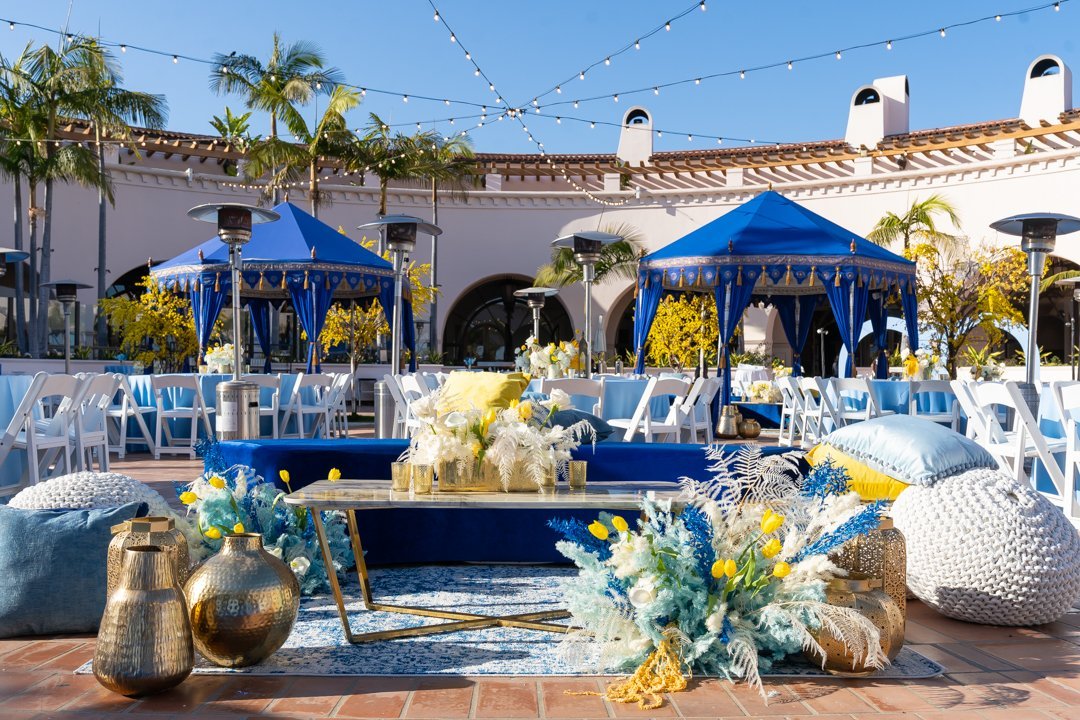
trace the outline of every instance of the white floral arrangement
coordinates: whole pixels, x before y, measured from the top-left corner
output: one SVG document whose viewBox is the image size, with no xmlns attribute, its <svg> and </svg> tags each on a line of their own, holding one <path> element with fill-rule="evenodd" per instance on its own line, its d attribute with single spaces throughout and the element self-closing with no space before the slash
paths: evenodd
<svg viewBox="0 0 1080 720">
<path fill-rule="evenodd" d="M 788 366 L 781 366 L 783 365 L 774 367 L 774 378 L 777 379 L 791 376 L 793 371 L 792 367 Z"/>
<path fill-rule="evenodd" d="M 234 358 L 234 347 L 232 343 L 226 343 L 226 344 L 214 346 L 207 350 L 204 356 L 204 363 L 208 366 L 208 370 L 212 373 L 219 373 L 224 372 L 225 368 L 232 366 Z"/>
<path fill-rule="evenodd" d="M 906 346 L 901 353 L 904 380 L 928 380 L 942 373 L 944 368 L 939 354 L 922 348 L 917 349 L 914 354 Z"/>
<path fill-rule="evenodd" d="M 981 365 L 972 365 L 969 369 L 972 379 L 984 381 L 998 381 L 1004 376 L 1005 370 L 1005 366 L 992 359 L 987 359 L 987 361 Z"/>
<path fill-rule="evenodd" d="M 526 341 L 515 353 L 515 367 L 523 372 L 528 372 L 535 376 L 539 376 L 544 374 L 560 376 L 566 375 L 570 369 L 578 369 L 580 352 L 578 341 L 564 341 L 540 345 L 536 337 L 530 336 Z"/>
<path fill-rule="evenodd" d="M 509 489 L 510 479 L 517 473 L 522 473 L 539 487 L 571 458 L 571 452 L 579 447 L 585 437 L 596 439 L 591 424 L 583 420 L 566 427 L 553 423 L 556 411 L 571 407 L 570 397 L 562 390 L 554 390 L 547 400 L 514 401 L 508 409 L 475 409 L 439 413 L 440 390 L 411 404 L 411 411 L 421 425 L 414 433 L 404 457 L 407 462 L 438 467 L 453 463 L 463 470 L 487 462 L 497 470 L 504 489 Z"/>
<path fill-rule="evenodd" d="M 748 399 L 752 401 L 764 403 L 778 403 L 782 401 L 782 394 L 772 381 L 756 381 L 750 384 L 747 390 Z"/>
</svg>

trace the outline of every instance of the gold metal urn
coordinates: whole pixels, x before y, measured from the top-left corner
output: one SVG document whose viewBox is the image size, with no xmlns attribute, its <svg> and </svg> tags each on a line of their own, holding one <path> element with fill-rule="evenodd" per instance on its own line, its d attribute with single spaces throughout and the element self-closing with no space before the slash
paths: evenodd
<svg viewBox="0 0 1080 720">
<path fill-rule="evenodd" d="M 156 546 L 133 546 L 125 549 L 116 588 L 107 601 L 100 626 L 93 663 L 93 671 L 100 684 L 113 691 L 128 696 L 144 695 L 164 691 L 181 683 L 192 671 L 194 660 L 192 637 L 184 595 L 177 579 L 173 555 Z"/>
<path fill-rule="evenodd" d="M 906 601 L 907 597 L 906 574 L 906 543 L 902 532 L 895 527 L 891 518 L 882 518 L 878 528 L 865 534 L 859 535 L 846 543 L 842 547 L 831 559 L 840 567 L 852 573 L 881 581 L 883 590 L 897 603 L 906 624 Z"/>
<path fill-rule="evenodd" d="M 722 439 L 735 439 L 739 436 L 738 429 L 738 424 L 739 418 L 733 405 L 726 405 L 722 408 L 716 429 L 716 436 Z"/>
<path fill-rule="evenodd" d="M 831 605 L 854 609 L 870 621 L 879 630 L 881 649 L 891 661 L 899 654 L 904 642 L 904 621 L 900 609 L 891 597 L 880 589 L 880 582 L 863 576 L 854 575 L 848 578 L 835 579 L 826 586 L 826 601 Z M 826 654 L 824 667 L 827 672 L 838 675 L 865 675 L 873 673 L 877 669 L 866 665 L 864 657 L 856 657 L 854 652 L 840 639 L 824 628 L 820 628 L 811 632 Z M 821 658 L 808 651 L 807 658 L 816 664 L 821 663 Z"/>
<path fill-rule="evenodd" d="M 761 426 L 759 422 L 751 418 L 745 418 L 737 425 L 739 437 L 746 439 L 755 439 L 761 434 Z"/>
<path fill-rule="evenodd" d="M 241 667 L 259 663 L 277 651 L 287 639 L 296 621 L 299 606 L 300 592 L 296 577 L 285 563 L 265 551 L 259 533 L 226 534 L 220 552 L 195 569 L 185 586 L 195 647 L 208 660 L 222 667 Z"/>
<path fill-rule="evenodd" d="M 113 537 L 109 545 L 107 559 L 107 597 L 111 596 L 119 581 L 125 548 L 136 546 L 155 546 L 161 548 L 172 560 L 175 565 L 178 583 L 182 587 L 190 573 L 190 563 L 188 543 L 182 532 L 176 527 L 171 517 L 151 517 L 133 518 L 111 528 Z"/>
</svg>

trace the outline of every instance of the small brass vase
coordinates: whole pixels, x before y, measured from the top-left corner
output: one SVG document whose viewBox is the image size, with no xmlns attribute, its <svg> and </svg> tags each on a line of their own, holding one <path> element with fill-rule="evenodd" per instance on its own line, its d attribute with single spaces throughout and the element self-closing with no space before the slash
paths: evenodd
<svg viewBox="0 0 1080 720">
<path fill-rule="evenodd" d="M 745 418 L 738 425 L 738 430 L 739 436 L 745 439 L 755 439 L 761 434 L 761 426 L 759 422 L 751 418 Z"/>
<path fill-rule="evenodd" d="M 184 535 L 175 525 L 173 519 L 168 517 L 143 517 L 130 520 L 112 527 L 113 537 L 109 545 L 107 559 L 107 597 L 111 596 L 119 581 L 125 548 L 136 546 L 155 546 L 161 548 L 172 560 L 175 566 L 178 584 L 182 586 L 187 580 L 190 573 L 189 547 Z"/>
<path fill-rule="evenodd" d="M 906 626 L 906 601 L 907 597 L 906 574 L 906 543 L 902 532 L 894 526 L 892 518 L 882 518 L 877 529 L 858 536 L 849 541 L 831 558 L 837 565 L 850 573 L 863 575 L 869 578 L 881 581 L 881 587 L 894 601 L 900 609 L 903 620 Z"/>
<path fill-rule="evenodd" d="M 300 595 L 299 585 L 294 574 L 285 563 L 266 552 L 262 545 L 262 536 L 256 532 L 226 535 L 220 552 L 206 561 L 193 572 L 185 587 L 196 649 L 211 662 L 222 667 L 241 667 L 259 663 L 277 651 L 287 639 L 297 619 Z"/>
<path fill-rule="evenodd" d="M 726 405 L 722 408 L 716 429 L 716 436 L 723 439 L 735 439 L 739 436 L 738 429 L 738 420 L 736 410 L 733 405 Z"/>
<path fill-rule="evenodd" d="M 160 692 L 180 684 L 192 672 L 194 657 L 191 628 L 184 596 L 177 579 L 173 556 L 156 546 L 133 546 L 125 549 L 116 589 L 108 599 L 100 626 L 93 663 L 93 674 L 103 686 L 122 695 L 135 696 Z"/>
<path fill-rule="evenodd" d="M 892 598 L 881 589 L 878 581 L 856 575 L 851 577 L 833 580 L 826 587 L 826 601 L 831 605 L 854 609 L 870 621 L 879 630 L 881 649 L 890 660 L 894 659 L 902 648 L 904 640 L 904 620 L 899 608 Z M 840 638 L 823 628 L 819 628 L 811 632 L 826 654 L 824 668 L 828 673 L 838 675 L 869 675 L 877 670 L 865 664 L 865 657 L 856 657 Z M 806 656 L 811 663 L 820 664 L 821 658 L 807 650 Z"/>
</svg>

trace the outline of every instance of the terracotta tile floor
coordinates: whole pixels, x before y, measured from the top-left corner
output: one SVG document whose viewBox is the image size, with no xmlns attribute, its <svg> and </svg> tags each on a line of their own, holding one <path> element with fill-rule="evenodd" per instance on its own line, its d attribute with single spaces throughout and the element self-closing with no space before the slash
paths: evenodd
<svg viewBox="0 0 1080 720">
<path fill-rule="evenodd" d="M 126 699 L 102 689 L 92 676 L 75 676 L 71 672 L 92 655 L 95 639 L 89 636 L 25 640 L 0 640 L 0 720 L 63 718 L 83 720 L 94 718 L 233 720 L 240 718 L 608 718 L 617 717 L 770 718 L 838 720 L 1080 720 L 1080 610 L 1051 625 L 1024 629 L 978 626 L 946 619 L 915 601 L 908 606 L 907 643 L 946 667 L 947 675 L 930 680 L 892 681 L 821 679 L 766 683 L 771 698 L 766 705 L 755 691 L 714 679 L 693 680 L 688 691 L 671 696 L 663 708 L 650 712 L 607 702 L 594 695 L 567 694 L 601 690 L 604 678 L 364 677 L 232 677 L 193 675 L 174 691 L 143 699 Z M 198 461 L 169 459 L 155 462 L 144 456 L 132 456 L 112 467 L 147 482 L 173 500 L 171 481 L 192 479 L 202 467 Z"/>
</svg>

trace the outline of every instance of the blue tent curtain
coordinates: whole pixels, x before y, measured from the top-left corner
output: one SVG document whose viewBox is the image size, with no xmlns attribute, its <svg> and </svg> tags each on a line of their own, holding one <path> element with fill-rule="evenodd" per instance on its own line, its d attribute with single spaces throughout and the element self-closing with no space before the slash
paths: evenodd
<svg viewBox="0 0 1080 720">
<path fill-rule="evenodd" d="M 648 274 L 641 274 L 639 277 L 635 307 L 633 340 L 636 359 L 635 372 L 639 374 L 643 373 L 646 358 L 645 345 L 659 305 L 664 290 L 661 273 L 656 273 L 657 279 L 650 281 Z"/>
<path fill-rule="evenodd" d="M 415 327 L 412 307 L 407 298 L 407 293 L 403 293 L 402 342 L 403 348 L 410 350 L 409 372 L 415 372 L 417 366 L 415 336 Z M 394 282 L 390 280 L 382 280 L 378 297 L 388 324 L 393 328 L 394 300 Z"/>
<path fill-rule="evenodd" d="M 870 294 L 868 302 L 868 313 L 872 328 L 872 334 L 877 351 L 875 378 L 880 379 L 888 379 L 889 365 L 886 347 L 887 343 L 887 321 L 888 317 L 887 302 L 887 295 L 883 292 L 875 292 Z"/>
<path fill-rule="evenodd" d="M 731 392 L 730 341 L 746 308 L 750 301 L 756 281 L 756 276 L 742 282 L 742 270 L 740 269 L 738 277 L 728 277 L 729 273 L 720 275 L 717 285 L 714 289 L 714 296 L 717 308 L 719 331 L 718 341 L 723 356 L 717 360 L 723 368 L 723 379 L 721 405 L 730 405 Z"/>
<path fill-rule="evenodd" d="M 320 355 L 317 340 L 325 323 L 325 319 L 333 298 L 333 292 L 341 279 L 341 275 L 314 273 L 308 278 L 289 278 L 287 285 L 295 312 L 308 339 L 307 363 L 306 372 L 320 372 Z"/>
<path fill-rule="evenodd" d="M 858 344 L 858 333 L 866 315 L 869 290 L 866 283 L 861 282 L 856 270 L 840 273 L 838 282 L 824 282 L 825 290 L 844 345 L 848 352 L 848 360 L 846 368 L 838 368 L 838 377 L 853 377 L 855 348 Z"/>
<path fill-rule="evenodd" d="M 797 377 L 802 374 L 801 356 L 809 335 L 814 314 L 817 308 L 821 296 L 817 295 L 795 296 L 773 296 L 770 300 L 771 304 L 777 309 L 785 336 L 793 351 L 792 370 L 792 375 Z"/>
<path fill-rule="evenodd" d="M 245 301 L 249 312 L 255 337 L 265 358 L 263 372 L 268 374 L 271 370 L 271 363 L 270 300 L 262 298 L 250 298 Z"/>
<path fill-rule="evenodd" d="M 907 330 L 909 346 L 913 352 L 919 348 L 919 338 L 918 319 L 917 315 L 918 309 L 918 302 L 915 289 L 915 284 L 912 280 L 903 284 L 900 295 L 903 312 Z"/>
<path fill-rule="evenodd" d="M 196 332 L 199 345 L 198 359 L 200 364 L 208 346 L 213 329 L 228 296 L 228 287 L 222 284 L 217 291 L 213 282 L 202 282 L 191 292 L 190 296 Z"/>
</svg>

